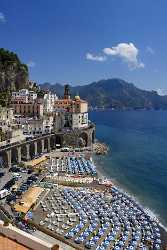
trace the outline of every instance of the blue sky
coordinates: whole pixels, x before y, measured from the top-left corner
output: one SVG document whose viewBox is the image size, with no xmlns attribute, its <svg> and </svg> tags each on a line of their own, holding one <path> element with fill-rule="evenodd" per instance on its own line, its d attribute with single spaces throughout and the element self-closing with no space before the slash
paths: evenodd
<svg viewBox="0 0 167 250">
<path fill-rule="evenodd" d="M 161 89 L 161 92 L 167 92 L 167 51 L 166 47 L 167 41 L 167 17 L 166 13 L 167 7 L 167 1 L 139 0 L 76 0 L 30 0 L 26 1 L 20 0 L 15 1 L 11 0 L 0 0 L 0 46 L 13 51 L 17 52 L 23 62 L 29 64 L 30 74 L 30 78 L 40 83 L 47 82 L 53 83 L 58 82 L 63 83 L 68 82 L 74 85 L 83 84 L 102 79 L 114 77 L 122 78 L 134 83 L 141 88 L 150 89 Z"/>
</svg>

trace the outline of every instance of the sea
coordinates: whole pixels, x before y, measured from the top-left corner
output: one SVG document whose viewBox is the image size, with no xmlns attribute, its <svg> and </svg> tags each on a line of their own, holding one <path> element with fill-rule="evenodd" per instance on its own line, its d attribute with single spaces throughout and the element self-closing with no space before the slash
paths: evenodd
<svg viewBox="0 0 167 250">
<path fill-rule="evenodd" d="M 105 176 L 112 179 L 114 183 L 134 197 L 138 200 L 140 204 L 152 214 L 156 216 L 164 227 L 167 228 L 167 111 L 143 111 L 96 111 L 90 112 L 89 117 L 96 125 L 96 138 L 102 142 L 106 143 L 110 148 L 109 153 L 105 156 L 96 156 L 94 160 L 100 171 Z"/>
</svg>

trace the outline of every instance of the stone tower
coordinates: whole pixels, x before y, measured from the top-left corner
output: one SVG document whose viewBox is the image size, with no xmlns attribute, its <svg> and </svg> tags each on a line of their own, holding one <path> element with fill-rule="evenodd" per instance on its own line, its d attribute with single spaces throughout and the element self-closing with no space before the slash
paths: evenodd
<svg viewBox="0 0 167 250">
<path fill-rule="evenodd" d="M 64 99 L 70 99 L 70 89 L 68 84 L 64 86 Z"/>
</svg>

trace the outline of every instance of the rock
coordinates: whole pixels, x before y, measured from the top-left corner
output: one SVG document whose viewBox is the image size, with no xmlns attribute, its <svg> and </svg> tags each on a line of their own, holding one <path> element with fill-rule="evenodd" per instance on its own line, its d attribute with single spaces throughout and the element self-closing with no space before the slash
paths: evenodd
<svg viewBox="0 0 167 250">
<path fill-rule="evenodd" d="M 19 60 L 18 56 L 14 53 L 1 48 L 0 51 L 0 90 L 3 91 L 15 91 L 22 88 L 27 88 L 29 87 L 28 78 L 28 67 Z"/>
<path fill-rule="evenodd" d="M 108 146 L 104 143 L 96 142 L 98 143 L 94 143 L 93 146 L 93 151 L 98 155 L 103 155 L 107 154 L 109 150 Z"/>
</svg>

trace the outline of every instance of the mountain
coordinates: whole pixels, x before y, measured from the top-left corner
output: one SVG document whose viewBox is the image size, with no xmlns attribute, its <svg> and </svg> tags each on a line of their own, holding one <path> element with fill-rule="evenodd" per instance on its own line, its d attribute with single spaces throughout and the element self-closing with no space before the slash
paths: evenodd
<svg viewBox="0 0 167 250">
<path fill-rule="evenodd" d="M 89 102 L 89 106 L 101 108 L 101 107 L 105 108 L 128 109 L 145 109 L 143 108 L 150 109 L 167 109 L 167 96 L 161 96 L 155 91 L 148 91 L 137 88 L 134 84 L 125 81 L 121 79 L 112 79 L 102 80 L 85 85 L 79 86 L 70 86 L 71 91 L 71 95 L 73 96 L 79 93 L 81 98 L 85 99 Z M 56 84 L 45 83 L 41 85 L 42 89 L 46 90 L 50 90 L 54 92 L 59 96 L 63 96 L 64 86 L 60 84 L 56 83 Z"/>
</svg>

